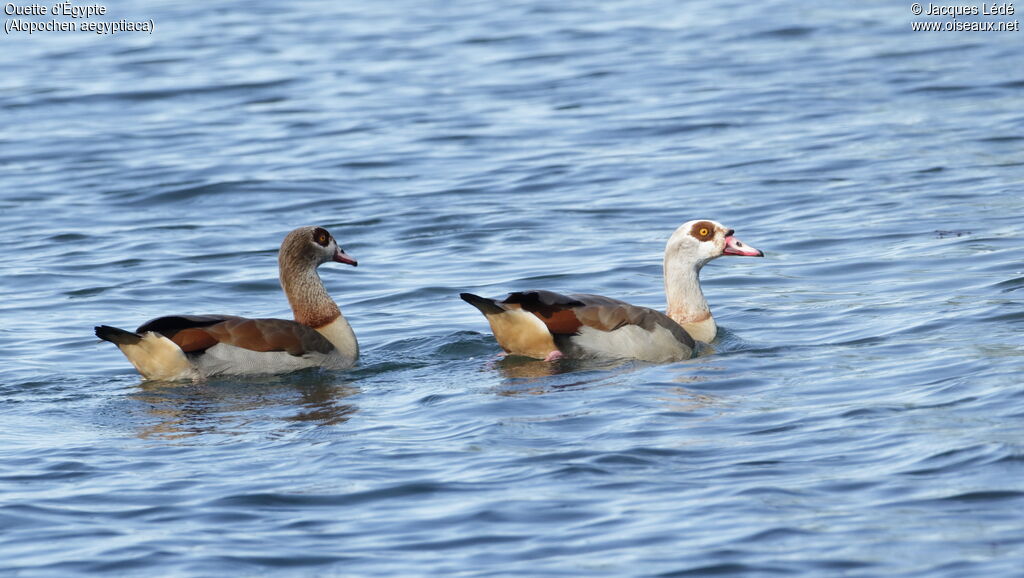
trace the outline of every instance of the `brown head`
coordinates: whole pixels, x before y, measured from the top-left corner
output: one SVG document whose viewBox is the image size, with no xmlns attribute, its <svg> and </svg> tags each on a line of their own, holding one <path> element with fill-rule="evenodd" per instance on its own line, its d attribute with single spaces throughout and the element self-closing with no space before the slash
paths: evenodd
<svg viewBox="0 0 1024 578">
<path fill-rule="evenodd" d="M 321 264 L 331 261 L 357 266 L 357 261 L 344 252 L 330 233 L 325 228 L 314 226 L 307 226 L 293 230 L 287 235 L 282 243 L 279 254 L 279 263 L 282 270 L 297 265 L 317 267 Z"/>
</svg>

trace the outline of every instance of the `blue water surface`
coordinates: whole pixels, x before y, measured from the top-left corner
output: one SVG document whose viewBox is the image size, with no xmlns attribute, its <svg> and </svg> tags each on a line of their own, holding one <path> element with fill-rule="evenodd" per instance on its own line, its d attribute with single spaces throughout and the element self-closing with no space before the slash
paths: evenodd
<svg viewBox="0 0 1024 578">
<path fill-rule="evenodd" d="M 22 576 L 417 575 L 1020 576 L 1024 569 L 1024 242 L 1024 32 L 911 32 L 910 2 L 818 4 L 791 1 L 421 2 L 240 1 L 151 3 L 110 0 L 102 20 L 153 20 L 154 33 L 10 33 L 0 39 L 0 367 L 0 573 Z M 661 254 L 671 230 L 692 218 L 715 218 L 767 253 L 767 259 L 720 259 L 703 270 L 705 292 L 722 329 L 712 354 L 674 364 L 545 362 L 501 358 L 484 318 L 456 297 L 461 290 L 488 295 L 533 288 L 599 293 L 662 308 Z M 287 230 L 312 223 L 328 227 L 361 265 L 356 269 L 326 265 L 321 274 L 360 338 L 364 356 L 356 370 L 177 384 L 143 382 L 117 350 L 91 334 L 96 323 L 131 328 L 152 317 L 179 312 L 289 317 L 277 280 L 276 249 Z"/>
</svg>

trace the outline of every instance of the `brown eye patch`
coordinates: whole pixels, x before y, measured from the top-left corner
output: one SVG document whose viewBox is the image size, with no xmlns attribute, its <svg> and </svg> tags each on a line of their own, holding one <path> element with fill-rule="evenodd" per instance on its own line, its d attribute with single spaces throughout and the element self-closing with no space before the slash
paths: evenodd
<svg viewBox="0 0 1024 578">
<path fill-rule="evenodd" d="M 713 224 L 707 221 L 699 221 L 693 225 L 690 234 L 699 241 L 703 242 L 713 239 L 715 234 L 715 228 Z"/>
<path fill-rule="evenodd" d="M 313 235 L 315 242 L 324 247 L 325 247 L 329 244 L 331 237 L 329 233 L 325 229 L 318 227 L 313 231 Z"/>
</svg>

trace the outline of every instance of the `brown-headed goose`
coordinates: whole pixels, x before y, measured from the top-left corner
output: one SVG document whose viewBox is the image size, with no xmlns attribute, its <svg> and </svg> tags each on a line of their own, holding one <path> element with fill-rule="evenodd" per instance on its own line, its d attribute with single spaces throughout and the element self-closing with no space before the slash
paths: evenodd
<svg viewBox="0 0 1024 578">
<path fill-rule="evenodd" d="M 312 367 L 343 369 L 353 366 L 358 359 L 359 349 L 355 334 L 326 290 L 317 272 L 318 265 L 331 261 L 357 266 L 357 262 L 343 251 L 329 232 L 321 227 L 308 226 L 291 231 L 283 241 L 278 256 L 280 281 L 295 317 L 295 321 L 278 319 L 254 319 L 224 315 L 180 315 L 160 317 L 147 322 L 132 332 L 104 325 L 94 328 L 98 338 L 115 343 L 144 378 L 158 380 L 196 379 L 216 375 L 267 374 L 282 373 Z"/>
<path fill-rule="evenodd" d="M 734 231 L 710 220 L 694 220 L 681 225 L 667 242 L 664 260 L 664 280 L 668 306 L 666 313 L 601 296 L 584 294 L 565 295 L 548 291 L 531 291 L 511 293 L 503 300 L 493 300 L 466 293 L 460 294 L 461 298 L 477 308 L 485 315 L 499 344 L 507 353 L 548 360 L 565 357 L 604 357 L 627 358 L 658 362 L 686 359 L 694 355 L 695 341 L 710 342 L 716 337 L 717 328 L 699 283 L 699 272 L 704 265 L 722 255 L 764 257 L 763 252 L 742 242 L 734 236 Z"/>
</svg>

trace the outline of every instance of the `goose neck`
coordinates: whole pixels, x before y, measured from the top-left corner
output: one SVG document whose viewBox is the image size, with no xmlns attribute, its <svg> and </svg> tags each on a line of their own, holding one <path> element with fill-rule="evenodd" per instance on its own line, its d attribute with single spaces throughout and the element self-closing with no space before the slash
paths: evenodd
<svg viewBox="0 0 1024 578">
<path fill-rule="evenodd" d="M 694 339 L 707 342 L 714 339 L 717 329 L 706 299 L 701 288 L 699 279 L 700 265 L 685 266 L 666 259 L 665 266 L 665 287 L 667 302 L 667 315 L 689 332 Z"/>
<path fill-rule="evenodd" d="M 314 265 L 298 266 L 282 262 L 280 272 L 280 282 L 289 302 L 296 321 L 305 325 L 315 328 L 319 328 L 331 323 L 341 316 L 340 310 L 328 293 L 321 280 Z"/>
</svg>

